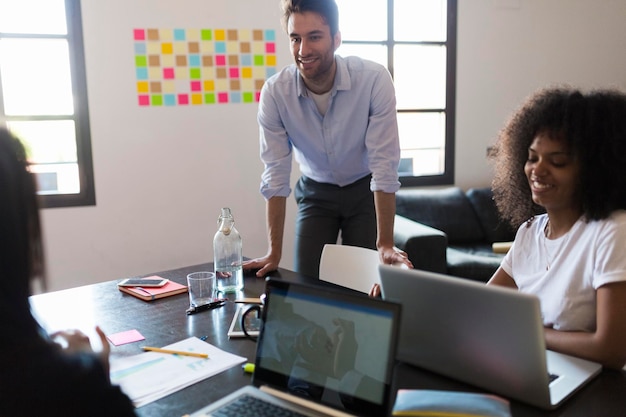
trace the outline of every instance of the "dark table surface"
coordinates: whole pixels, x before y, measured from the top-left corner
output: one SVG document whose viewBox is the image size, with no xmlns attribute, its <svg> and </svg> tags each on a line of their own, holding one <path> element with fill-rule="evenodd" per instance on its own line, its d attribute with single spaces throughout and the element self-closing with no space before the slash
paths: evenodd
<svg viewBox="0 0 626 417">
<path fill-rule="evenodd" d="M 206 337 L 206 341 L 226 351 L 246 357 L 249 361 L 254 362 L 256 344 L 251 340 L 239 338 L 228 339 L 227 333 L 237 305 L 230 301 L 222 307 L 188 316 L 184 312 L 190 304 L 186 293 L 150 302 L 146 302 L 119 291 L 115 280 L 106 282 L 33 296 L 31 300 L 35 312 L 46 326 L 52 330 L 66 328 L 79 328 L 92 336 L 93 327 L 98 324 L 109 334 L 135 329 L 145 337 L 145 341 L 112 347 L 111 358 L 140 354 L 142 345 L 165 346 L 193 336 Z M 539 416 L 586 417 L 596 416 L 609 417 L 626 417 L 626 372 L 605 370 L 601 374 L 557 410 L 545 411 L 513 401 L 511 406 L 514 417 Z M 200 408 L 251 382 L 251 377 L 238 366 L 137 409 L 138 416 L 182 416 Z M 403 388 L 437 389 L 473 392 L 484 392 L 479 389 L 399 362 L 396 368 L 394 391 Z M 186 285 L 186 275 L 191 272 L 214 269 L 210 263 L 144 275 L 158 275 Z M 246 273 L 244 290 L 238 296 L 257 297 L 264 291 L 264 280 Z M 283 268 L 269 275 L 278 278 L 302 282 L 312 282 L 308 278 Z"/>
</svg>

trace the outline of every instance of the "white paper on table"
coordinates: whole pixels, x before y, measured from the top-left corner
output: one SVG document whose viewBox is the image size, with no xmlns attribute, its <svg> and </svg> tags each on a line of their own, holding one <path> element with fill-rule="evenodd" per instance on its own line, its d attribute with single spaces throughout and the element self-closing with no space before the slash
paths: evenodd
<svg viewBox="0 0 626 417">
<path fill-rule="evenodd" d="M 133 402 L 136 407 L 140 407 L 209 377 L 217 374 L 246 361 L 248 359 L 224 351 L 195 337 L 192 337 L 162 348 L 168 349 L 209 354 L 209 359 L 195 357 L 152 352 L 142 353 L 134 356 L 115 359 L 111 360 L 110 369 L 111 382 L 120 386 Z"/>
</svg>

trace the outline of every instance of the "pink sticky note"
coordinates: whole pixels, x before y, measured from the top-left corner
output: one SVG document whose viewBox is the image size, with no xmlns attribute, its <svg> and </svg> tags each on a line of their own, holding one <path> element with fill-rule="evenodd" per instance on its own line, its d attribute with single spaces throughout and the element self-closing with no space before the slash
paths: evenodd
<svg viewBox="0 0 626 417">
<path fill-rule="evenodd" d="M 174 79 L 175 77 L 175 75 L 174 68 L 163 68 L 163 78 L 166 79 Z"/>
<path fill-rule="evenodd" d="M 181 105 L 185 105 L 189 104 L 189 95 L 187 94 L 178 94 L 178 104 Z"/>
<path fill-rule="evenodd" d="M 145 340 L 145 337 L 139 333 L 140 332 L 134 329 L 127 331 L 121 332 L 106 336 L 110 342 L 117 346 L 142 340 Z"/>
<path fill-rule="evenodd" d="M 145 30 L 143 29 L 134 29 L 134 39 L 137 40 L 145 40 Z"/>
</svg>

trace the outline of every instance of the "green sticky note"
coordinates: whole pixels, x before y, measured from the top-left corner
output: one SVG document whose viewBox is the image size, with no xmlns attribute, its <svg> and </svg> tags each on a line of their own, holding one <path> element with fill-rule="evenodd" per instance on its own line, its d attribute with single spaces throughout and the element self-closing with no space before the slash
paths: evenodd
<svg viewBox="0 0 626 417">
<path fill-rule="evenodd" d="M 212 30 L 208 29 L 204 29 L 202 30 L 201 31 L 201 39 L 204 40 L 212 40 Z"/>
<path fill-rule="evenodd" d="M 191 68 L 189 72 L 190 79 L 201 79 L 201 70 L 198 68 Z"/>
<path fill-rule="evenodd" d="M 147 57 L 144 55 L 136 55 L 135 58 L 136 67 L 147 67 Z"/>
</svg>

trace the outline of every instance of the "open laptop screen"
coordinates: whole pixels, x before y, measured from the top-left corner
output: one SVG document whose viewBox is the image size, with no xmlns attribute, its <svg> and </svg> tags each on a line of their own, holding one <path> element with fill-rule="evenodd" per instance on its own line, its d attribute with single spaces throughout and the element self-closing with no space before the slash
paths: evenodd
<svg viewBox="0 0 626 417">
<path fill-rule="evenodd" d="M 330 291 L 324 288 L 306 286 L 271 280 L 267 284 L 267 296 L 264 311 L 264 324 L 258 343 L 254 382 L 257 386 L 266 384 L 278 389 L 348 412 L 363 415 L 381 415 L 387 412 L 396 345 L 399 317 L 399 305 L 353 293 Z"/>
</svg>

